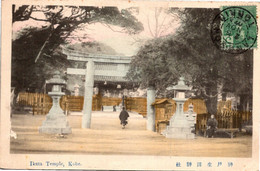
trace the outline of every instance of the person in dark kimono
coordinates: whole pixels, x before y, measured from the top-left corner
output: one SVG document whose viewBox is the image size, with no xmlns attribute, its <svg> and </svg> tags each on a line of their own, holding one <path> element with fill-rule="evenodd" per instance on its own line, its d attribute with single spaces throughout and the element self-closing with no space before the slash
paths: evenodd
<svg viewBox="0 0 260 171">
<path fill-rule="evenodd" d="M 128 112 L 125 110 L 125 107 L 123 107 L 121 112 L 120 113 L 119 118 L 121 122 L 122 128 L 123 129 L 124 129 L 126 124 L 128 123 L 127 120 L 129 116 Z"/>
<path fill-rule="evenodd" d="M 213 114 L 212 113 L 211 117 L 207 122 L 207 136 L 208 138 L 212 137 L 213 139 L 216 130 L 217 130 L 218 123 Z"/>
</svg>

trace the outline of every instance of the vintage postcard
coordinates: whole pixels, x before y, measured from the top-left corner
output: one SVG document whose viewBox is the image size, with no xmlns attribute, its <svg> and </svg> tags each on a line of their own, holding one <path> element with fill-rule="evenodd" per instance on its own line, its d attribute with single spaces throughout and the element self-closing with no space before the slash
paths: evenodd
<svg viewBox="0 0 260 171">
<path fill-rule="evenodd" d="M 260 81 L 259 77 L 260 53 L 258 46 L 260 3 L 246 2 L 202 2 L 130 1 L 42 0 L 2 0 L 1 77 L 1 125 L 0 167 L 7 169 L 72 169 L 107 170 L 259 170 L 259 143 Z"/>
</svg>

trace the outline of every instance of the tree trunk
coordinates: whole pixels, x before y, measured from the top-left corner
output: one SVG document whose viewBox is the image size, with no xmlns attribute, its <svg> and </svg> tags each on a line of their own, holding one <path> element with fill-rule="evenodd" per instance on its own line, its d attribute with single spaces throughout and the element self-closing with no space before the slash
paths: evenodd
<svg viewBox="0 0 260 171">
<path fill-rule="evenodd" d="M 249 105 L 248 105 L 250 101 L 250 99 L 249 95 L 243 94 L 241 94 L 240 97 L 240 103 L 238 109 L 240 111 L 248 111 Z"/>
<path fill-rule="evenodd" d="M 216 83 L 212 83 L 208 85 L 208 88 L 205 95 L 206 95 L 206 105 L 208 112 L 208 113 L 216 115 L 217 113 L 217 106 L 218 100 L 217 102 L 218 96 L 217 84 Z"/>
<path fill-rule="evenodd" d="M 206 102 L 206 106 L 208 111 L 208 113 L 216 115 L 217 113 L 217 96 L 213 97 L 208 97 L 205 102 Z"/>
</svg>

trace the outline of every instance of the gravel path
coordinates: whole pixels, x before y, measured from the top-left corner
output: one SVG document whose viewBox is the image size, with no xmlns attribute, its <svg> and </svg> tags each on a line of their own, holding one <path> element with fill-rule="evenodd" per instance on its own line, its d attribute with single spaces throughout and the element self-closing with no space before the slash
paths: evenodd
<svg viewBox="0 0 260 171">
<path fill-rule="evenodd" d="M 129 123 L 126 127 L 126 129 L 122 129 L 118 118 L 119 112 L 93 112 L 91 129 L 81 129 L 81 113 L 74 113 L 68 116 L 69 123 L 72 128 L 72 133 L 63 138 L 55 135 L 38 134 L 38 128 L 46 117 L 42 115 L 34 115 L 29 114 L 23 115 L 13 115 L 12 120 L 12 130 L 17 133 L 17 139 L 11 139 L 11 153 L 55 153 L 78 154 L 99 154 L 140 155 L 178 156 L 189 156 L 193 157 L 197 156 L 202 157 L 251 157 L 252 151 L 252 136 L 240 134 L 235 138 L 231 139 L 227 138 L 217 138 L 209 139 L 197 136 L 195 140 L 187 140 L 167 139 L 163 136 L 157 133 L 146 130 L 146 119 L 135 113 L 130 113 Z"/>
</svg>

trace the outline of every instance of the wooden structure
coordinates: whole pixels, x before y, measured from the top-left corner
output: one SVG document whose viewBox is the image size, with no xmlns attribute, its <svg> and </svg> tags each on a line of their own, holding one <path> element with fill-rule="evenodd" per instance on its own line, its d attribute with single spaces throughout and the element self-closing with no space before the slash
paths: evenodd
<svg viewBox="0 0 260 171">
<path fill-rule="evenodd" d="M 175 103 L 172 103 L 170 100 L 166 99 L 158 99 L 152 104 L 155 108 L 155 114 L 156 112 L 155 118 L 156 122 L 155 124 L 156 128 L 156 132 L 162 133 L 160 132 L 164 130 L 165 130 L 168 122 L 169 120 L 172 116 L 174 112 L 173 111 L 174 107 L 175 109 Z"/>
<path fill-rule="evenodd" d="M 127 110 L 129 111 L 136 112 L 140 114 L 144 117 L 146 117 L 147 111 L 147 99 L 142 97 L 127 97 L 125 100 L 126 103 L 125 104 Z"/>
<path fill-rule="evenodd" d="M 152 105 L 154 105 L 156 112 L 156 120 L 158 121 L 162 120 L 166 120 L 170 119 L 173 113 L 173 111 L 175 104 L 171 103 L 172 102 L 167 99 L 159 99 L 155 101 Z"/>
<path fill-rule="evenodd" d="M 32 107 L 32 110 L 33 114 L 47 114 L 51 108 L 52 106 L 52 101 L 51 97 L 46 94 L 38 93 L 31 93 L 21 92 L 23 93 L 19 93 L 17 99 L 17 104 L 20 106 L 27 106 Z"/>
<path fill-rule="evenodd" d="M 189 107 L 189 104 L 193 104 L 194 108 L 193 107 L 194 112 L 200 115 L 201 114 L 209 113 L 207 112 L 207 108 L 206 105 L 203 99 L 199 99 L 191 98 L 187 100 L 184 104 L 184 111 L 188 111 Z M 174 110 L 175 112 L 175 109 Z"/>
</svg>

